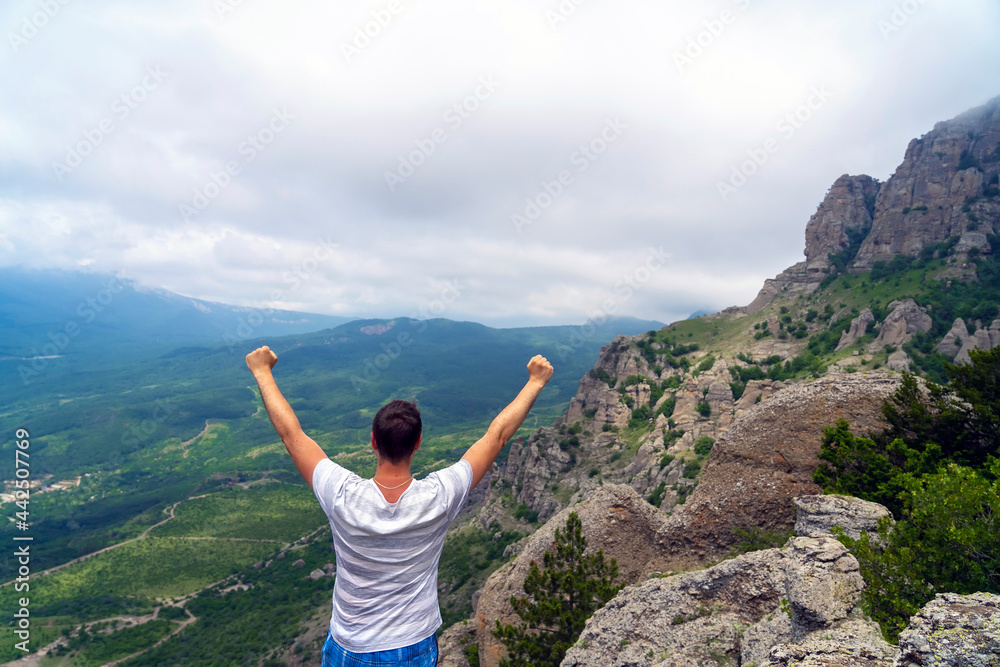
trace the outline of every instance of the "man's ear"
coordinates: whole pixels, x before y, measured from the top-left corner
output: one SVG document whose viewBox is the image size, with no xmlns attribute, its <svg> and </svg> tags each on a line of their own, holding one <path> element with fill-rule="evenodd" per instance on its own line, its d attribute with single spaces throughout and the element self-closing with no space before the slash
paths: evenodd
<svg viewBox="0 0 1000 667">
<path fill-rule="evenodd" d="M 422 442 L 422 432 L 420 436 L 418 436 L 418 440 L 414 449 L 414 453 L 419 450 Z"/>
<path fill-rule="evenodd" d="M 377 452 L 378 451 L 376 443 L 374 436 L 374 433 L 371 433 L 370 437 L 370 441 L 372 449 Z"/>
</svg>

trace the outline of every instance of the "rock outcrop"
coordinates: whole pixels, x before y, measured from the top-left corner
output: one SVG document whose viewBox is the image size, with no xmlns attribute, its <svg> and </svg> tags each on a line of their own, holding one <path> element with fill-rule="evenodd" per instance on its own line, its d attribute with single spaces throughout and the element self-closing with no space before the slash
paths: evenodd
<svg viewBox="0 0 1000 667">
<path fill-rule="evenodd" d="M 909 627 L 899 635 L 901 656 L 895 665 L 899 667 L 994 667 L 1000 664 L 1000 596 L 984 593 L 964 596 L 948 593 L 938 595 L 910 620 Z"/>
<path fill-rule="evenodd" d="M 778 295 L 793 296 L 812 293 L 833 268 L 828 256 L 846 250 L 852 241 L 863 240 L 847 269 L 856 273 L 872 269 L 876 262 L 891 262 L 896 255 L 918 256 L 926 248 L 957 238 L 953 251 L 962 258 L 994 252 L 987 235 L 1000 231 L 1000 192 L 997 187 L 1000 170 L 1000 96 L 949 121 L 938 123 L 929 133 L 910 142 L 902 162 L 889 180 L 882 184 L 869 177 L 842 175 L 833 185 L 806 227 L 805 261 L 793 265 L 765 284 L 745 312 L 752 314 L 771 303 Z M 955 264 L 953 274 L 962 279 L 975 279 L 974 264 Z"/>
<path fill-rule="evenodd" d="M 1000 199 L 982 197 L 986 186 L 1000 170 L 1000 97 L 983 106 L 964 113 L 949 121 L 939 123 L 927 134 L 910 142 L 903 161 L 890 179 L 881 186 L 877 196 L 871 230 L 863 242 L 852 266 L 855 271 L 870 269 L 876 261 L 890 262 L 897 253 L 916 256 L 925 248 L 954 236 L 961 237 L 971 231 L 981 234 L 997 227 L 1000 217 Z M 969 236 L 965 241 L 969 247 L 981 247 L 985 240 Z M 969 230 L 970 224 L 979 224 L 977 230 Z"/>
<path fill-rule="evenodd" d="M 846 174 L 837 179 L 816 212 L 807 223 L 805 254 L 808 262 L 823 261 L 827 260 L 828 255 L 840 252 L 849 246 L 851 235 L 864 236 L 872 225 L 876 198 L 880 185 L 876 180 L 866 175 L 852 176 Z"/>
<path fill-rule="evenodd" d="M 966 322 L 961 318 L 957 318 L 952 327 L 935 348 L 935 351 L 950 357 L 957 363 L 970 362 L 970 350 L 987 350 L 1000 345 L 1000 320 L 994 320 L 987 329 L 977 322 L 977 327 L 971 335 Z"/>
<path fill-rule="evenodd" d="M 466 621 L 454 624 L 442 632 L 438 640 L 438 667 L 471 667 L 465 652 L 466 648 L 477 641 L 474 623 Z"/>
<path fill-rule="evenodd" d="M 830 374 L 814 382 L 791 385 L 736 418 L 732 426 L 714 445 L 697 487 L 691 497 L 671 516 L 668 548 L 677 556 L 673 569 L 679 569 L 709 560 L 734 545 L 739 539 L 733 530 L 755 527 L 770 531 L 788 529 L 794 524 L 794 509 L 790 501 L 794 497 L 817 494 L 820 490 L 811 479 L 818 464 L 823 428 L 839 419 L 847 419 L 855 433 L 867 433 L 883 428 L 881 405 L 899 385 L 899 378 L 891 374 Z"/>
<path fill-rule="evenodd" d="M 720 359 L 705 369 L 689 374 L 682 369 L 654 367 L 633 343 L 638 337 L 620 336 L 602 349 L 597 364 L 582 380 L 564 416 L 555 427 L 542 427 L 529 437 L 513 443 L 496 485 L 490 489 L 478 523 L 485 528 L 506 511 L 500 505 L 509 499 L 535 512 L 544 521 L 564 507 L 587 497 L 605 483 L 627 483 L 645 497 L 663 484 L 672 486 L 663 492 L 659 507 L 669 510 L 678 499 L 676 486 L 688 483 L 681 477 L 685 461 L 682 457 L 702 435 L 716 440 L 741 413 L 784 386 L 781 382 L 762 380 L 749 382 L 740 400 L 735 400 L 730 385 L 733 379 L 725 362 Z M 627 443 L 618 432 L 629 424 L 637 410 L 645 409 L 650 428 L 636 443 Z M 695 351 L 685 361 L 696 367 L 708 357 Z M 657 414 L 669 400 L 675 405 L 672 412 Z M 652 405 L 653 387 L 664 394 Z M 675 379 L 676 385 L 664 391 L 663 382 Z M 664 457 L 675 460 L 660 465 Z"/>
<path fill-rule="evenodd" d="M 570 423 L 583 417 L 586 411 L 593 411 L 591 419 L 598 428 L 605 424 L 610 426 L 623 427 L 629 422 L 630 410 L 621 402 L 619 393 L 613 390 L 609 384 L 607 379 L 623 378 L 634 375 L 651 373 L 649 366 L 641 356 L 627 353 L 630 338 L 626 336 L 618 336 L 608 345 L 602 348 L 598 361 L 593 370 L 582 378 L 577 393 L 571 400 L 565 416 L 565 421 Z"/>
<path fill-rule="evenodd" d="M 572 508 L 580 514 L 589 548 L 603 548 L 606 555 L 618 558 L 624 581 L 636 581 L 653 572 L 686 570 L 712 561 L 731 550 L 740 539 L 735 530 L 760 529 L 771 532 L 791 529 L 795 520 L 792 498 L 817 494 L 820 490 L 811 479 L 818 463 L 823 427 L 843 417 L 858 434 L 882 428 L 881 404 L 899 385 L 899 377 L 882 374 L 834 374 L 815 382 L 789 386 L 756 404 L 752 396 L 744 396 L 739 403 L 746 410 L 738 413 L 731 427 L 716 440 L 694 493 L 669 516 L 657 511 L 628 487 L 606 485 L 588 493 L 586 501 Z M 482 665 L 496 665 L 501 651 L 490 632 L 495 620 L 512 623 L 509 596 L 518 593 L 531 559 L 537 559 L 551 545 L 555 528 L 565 522 L 566 508 L 529 539 L 520 556 L 489 577 L 476 611 Z"/>
<path fill-rule="evenodd" d="M 961 350 L 967 346 L 971 338 L 968 332 L 967 326 L 962 318 L 957 318 L 953 324 L 951 329 L 938 344 L 935 348 L 935 351 L 950 357 L 954 358 Z"/>
<path fill-rule="evenodd" d="M 632 488 L 624 485 L 605 485 L 576 507 L 563 510 L 527 539 L 522 551 L 514 560 L 501 567 L 487 580 L 476 608 L 476 622 L 479 645 L 480 664 L 484 667 L 496 667 L 503 650 L 491 633 L 497 619 L 506 624 L 517 623 L 517 617 L 509 603 L 510 595 L 523 596 L 523 582 L 532 561 L 541 562 L 545 550 L 552 548 L 556 528 L 562 528 L 571 510 L 579 516 L 590 553 L 603 548 L 604 557 L 617 559 L 621 582 L 633 583 L 642 579 L 651 571 L 665 571 L 670 561 L 664 548 L 667 528 L 667 516 L 642 499 Z"/>
<path fill-rule="evenodd" d="M 889 304 L 891 311 L 879 328 L 879 334 L 872 346 L 876 349 L 881 349 L 886 346 L 899 347 L 908 342 L 917 334 L 927 332 L 932 328 L 933 322 L 926 309 L 921 307 L 912 298 L 901 301 L 894 301 Z"/>
<path fill-rule="evenodd" d="M 764 285 L 754 300 L 746 308 L 747 314 L 753 314 L 768 305 L 780 294 L 787 296 L 797 296 L 803 294 L 808 294 L 816 290 L 824 278 L 828 275 L 830 264 L 828 260 L 815 260 L 811 262 L 799 262 L 788 268 L 773 279 L 766 279 Z"/>
<path fill-rule="evenodd" d="M 843 638 L 852 633 L 866 644 L 884 644 L 873 624 L 863 619 L 857 608 L 863 586 L 857 562 L 838 541 L 828 537 L 813 538 L 795 537 L 784 548 L 755 552 L 734 558 L 706 570 L 653 579 L 628 588 L 592 616 L 576 644 L 566 654 L 562 667 L 719 664 L 726 661 L 737 664 L 762 663 L 773 647 L 839 630 Z"/>
<path fill-rule="evenodd" d="M 835 351 L 840 351 L 852 345 L 867 333 L 867 329 L 870 324 L 874 323 L 875 319 L 872 312 L 869 308 L 865 308 L 857 317 L 853 319 L 848 330 L 843 332 Z"/>
<path fill-rule="evenodd" d="M 815 633 L 801 642 L 780 645 L 772 649 L 767 660 L 761 663 L 761 667 L 891 667 L 899 652 L 881 637 L 876 623 L 855 623 L 822 633 Z"/>
<path fill-rule="evenodd" d="M 885 507 L 879 504 L 848 496 L 834 495 L 813 495 L 792 499 L 796 510 L 795 534 L 799 536 L 816 537 L 831 535 L 831 528 L 840 527 L 851 538 L 858 539 L 862 533 L 876 534 L 880 520 L 891 515 Z"/>
<path fill-rule="evenodd" d="M 751 314 L 764 307 L 780 294 L 807 294 L 816 289 L 832 268 L 827 256 L 841 251 L 848 247 L 853 237 L 863 237 L 872 226 L 875 200 L 880 187 L 878 181 L 866 175 L 852 176 L 844 174 L 836 181 L 807 224 L 805 254 L 807 259 L 790 267 L 773 279 L 768 279 L 756 298 L 746 309 Z"/>
</svg>

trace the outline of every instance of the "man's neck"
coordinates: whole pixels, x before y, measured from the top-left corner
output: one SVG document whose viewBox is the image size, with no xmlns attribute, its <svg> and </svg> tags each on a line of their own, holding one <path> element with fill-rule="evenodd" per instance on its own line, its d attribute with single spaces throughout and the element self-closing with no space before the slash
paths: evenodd
<svg viewBox="0 0 1000 667">
<path fill-rule="evenodd" d="M 396 464 L 392 464 L 384 461 L 379 462 L 373 479 L 387 502 L 393 503 L 397 501 L 404 491 L 408 488 L 412 478 L 411 470 L 409 461 L 404 461 Z"/>
</svg>

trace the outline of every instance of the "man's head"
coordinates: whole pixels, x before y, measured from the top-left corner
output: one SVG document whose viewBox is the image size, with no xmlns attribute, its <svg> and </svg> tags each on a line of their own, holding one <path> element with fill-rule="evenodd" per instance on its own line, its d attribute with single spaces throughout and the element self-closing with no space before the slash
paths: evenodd
<svg viewBox="0 0 1000 667">
<path fill-rule="evenodd" d="M 403 461 L 411 457 L 418 447 L 422 431 L 422 421 L 415 403 L 396 399 L 381 408 L 374 417 L 372 427 L 372 436 L 380 457 L 393 464 Z"/>
</svg>

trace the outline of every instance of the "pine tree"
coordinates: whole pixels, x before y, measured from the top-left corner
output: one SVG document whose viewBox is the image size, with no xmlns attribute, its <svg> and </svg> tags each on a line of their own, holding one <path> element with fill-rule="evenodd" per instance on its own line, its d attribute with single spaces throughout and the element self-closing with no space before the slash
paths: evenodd
<svg viewBox="0 0 1000 667">
<path fill-rule="evenodd" d="M 586 619 L 615 596 L 621 587 L 613 584 L 619 573 L 614 557 L 606 564 L 602 550 L 586 556 L 586 541 L 578 515 L 574 512 L 569 515 L 564 529 L 556 529 L 553 550 L 544 551 L 542 571 L 533 560 L 523 586 L 526 597 L 511 596 L 510 602 L 522 622 L 517 626 L 503 625 L 497 620 L 494 634 L 508 649 L 508 658 L 500 661 L 501 667 L 558 666 L 583 629 Z"/>
</svg>

